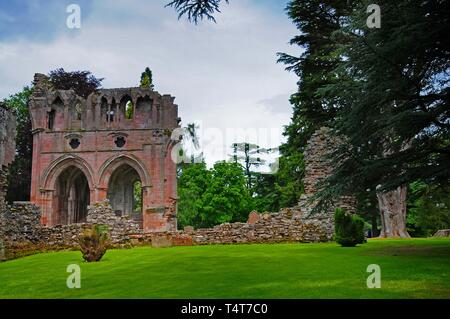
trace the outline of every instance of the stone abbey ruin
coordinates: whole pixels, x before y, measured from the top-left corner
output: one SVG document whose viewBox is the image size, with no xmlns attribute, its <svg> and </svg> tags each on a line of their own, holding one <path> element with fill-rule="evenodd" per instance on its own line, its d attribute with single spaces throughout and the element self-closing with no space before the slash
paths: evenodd
<svg viewBox="0 0 450 319">
<path fill-rule="evenodd" d="M 157 243 L 161 239 L 171 245 L 278 242 L 314 242 L 331 240 L 333 235 L 333 208 L 324 213 L 310 214 L 314 204 L 311 199 L 315 192 L 315 184 L 329 174 L 332 168 L 327 156 L 334 148 L 337 142 L 326 128 L 319 129 L 312 137 L 305 153 L 306 172 L 304 181 L 305 193 L 300 197 L 298 206 L 284 209 L 275 213 L 251 213 L 246 223 L 227 223 L 208 229 L 193 229 L 177 230 L 176 216 L 177 195 L 176 166 L 171 157 L 171 152 L 177 141 L 171 139 L 172 130 L 179 127 L 178 107 L 170 95 L 162 95 L 150 89 L 141 88 L 99 89 L 84 99 L 71 90 L 54 90 L 45 75 L 35 74 L 34 90 L 28 104 L 32 121 L 33 145 L 32 180 L 30 202 L 16 202 L 10 205 L 4 202 L 7 168 L 14 158 L 15 119 L 13 113 L 4 107 L 0 107 L 0 254 L 14 256 L 15 251 L 70 248 L 76 247 L 78 234 L 85 228 L 95 224 L 107 225 L 112 242 L 116 246 Z M 334 204 L 352 211 L 355 206 L 354 198 L 343 198 Z M 140 202 L 136 203 L 136 189 L 140 190 Z"/>
<path fill-rule="evenodd" d="M 33 133 L 33 159 L 31 195 L 31 202 L 41 207 L 41 223 L 45 226 L 52 226 L 85 222 L 87 218 L 87 206 L 108 199 L 116 215 L 131 217 L 141 224 L 144 231 L 168 231 L 176 229 L 176 168 L 171 158 L 171 131 L 178 126 L 179 120 L 177 106 L 170 95 L 162 95 L 149 89 L 137 88 L 113 89 L 101 89 L 93 93 L 86 99 L 77 95 L 71 90 L 54 90 L 49 87 L 48 80 L 44 75 L 36 74 L 34 83 L 35 88 L 29 102 Z M 142 205 L 136 212 L 133 184 L 140 181 L 142 190 Z"/>
</svg>

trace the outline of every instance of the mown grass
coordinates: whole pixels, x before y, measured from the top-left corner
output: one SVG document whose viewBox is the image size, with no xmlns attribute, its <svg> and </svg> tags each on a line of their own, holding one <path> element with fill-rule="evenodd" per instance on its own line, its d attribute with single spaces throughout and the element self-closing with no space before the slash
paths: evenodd
<svg viewBox="0 0 450 319">
<path fill-rule="evenodd" d="M 450 298 L 450 239 L 385 240 L 375 239 L 355 248 L 343 248 L 334 243 L 308 244 L 240 245 L 179 247 L 159 249 L 143 247 L 126 250 L 109 250 L 100 263 L 86 263 L 82 261 L 81 254 L 73 251 L 40 254 L 6 262 L 0 264 L 0 298 L 218 298 Z M 67 274 L 66 267 L 70 264 L 78 264 L 81 268 L 81 289 L 68 289 L 66 285 Z M 368 289 L 366 283 L 367 275 L 366 269 L 369 264 L 378 264 L 381 268 L 381 289 Z"/>
</svg>

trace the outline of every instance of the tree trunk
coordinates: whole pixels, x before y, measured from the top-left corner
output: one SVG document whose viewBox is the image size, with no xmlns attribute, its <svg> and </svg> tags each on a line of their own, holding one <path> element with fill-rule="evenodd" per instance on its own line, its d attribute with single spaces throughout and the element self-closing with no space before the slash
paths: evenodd
<svg viewBox="0 0 450 319">
<path fill-rule="evenodd" d="M 378 237 L 379 235 L 378 227 L 377 222 L 377 215 L 374 211 L 371 217 L 372 233 L 372 237 Z"/>
<path fill-rule="evenodd" d="M 380 237 L 385 238 L 411 238 L 406 229 L 406 202 L 407 186 L 403 185 L 394 190 L 377 194 L 382 226 Z"/>
</svg>

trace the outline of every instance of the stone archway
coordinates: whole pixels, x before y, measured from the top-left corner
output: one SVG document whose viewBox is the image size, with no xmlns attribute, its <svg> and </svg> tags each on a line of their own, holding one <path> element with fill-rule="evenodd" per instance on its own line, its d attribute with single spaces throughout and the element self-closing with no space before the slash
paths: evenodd
<svg viewBox="0 0 450 319">
<path fill-rule="evenodd" d="M 90 190 L 88 181 L 84 173 L 80 169 L 75 166 L 69 166 L 60 173 L 56 179 L 53 198 L 52 220 L 54 224 L 62 224 L 64 225 L 85 222 L 87 217 L 87 208 L 90 202 Z"/>
<path fill-rule="evenodd" d="M 124 163 L 116 168 L 112 173 L 108 181 L 107 196 L 113 210 L 117 216 L 130 216 L 134 221 L 142 222 L 143 217 L 142 212 L 142 183 L 138 172 L 128 164 Z"/>
</svg>

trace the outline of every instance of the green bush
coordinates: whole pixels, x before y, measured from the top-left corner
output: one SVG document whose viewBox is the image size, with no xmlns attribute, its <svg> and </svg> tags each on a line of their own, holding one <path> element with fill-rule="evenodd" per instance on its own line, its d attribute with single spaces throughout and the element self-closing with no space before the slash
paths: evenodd
<svg viewBox="0 0 450 319">
<path fill-rule="evenodd" d="M 348 214 L 342 209 L 339 208 L 335 210 L 334 218 L 335 226 L 335 241 L 344 247 L 353 247 L 357 245 L 365 242 L 364 229 L 364 223 L 363 219 L 356 215 Z"/>
<path fill-rule="evenodd" d="M 107 228 L 103 226 L 96 225 L 89 229 L 85 229 L 81 235 L 79 236 L 78 240 L 83 257 L 86 262 L 95 262 L 100 261 L 103 256 L 106 252 L 109 245 L 108 233 Z"/>
</svg>

